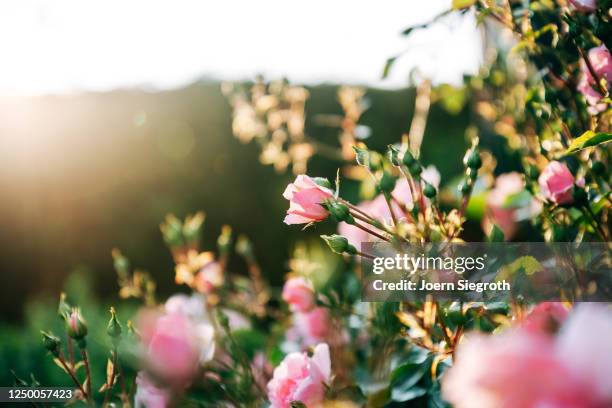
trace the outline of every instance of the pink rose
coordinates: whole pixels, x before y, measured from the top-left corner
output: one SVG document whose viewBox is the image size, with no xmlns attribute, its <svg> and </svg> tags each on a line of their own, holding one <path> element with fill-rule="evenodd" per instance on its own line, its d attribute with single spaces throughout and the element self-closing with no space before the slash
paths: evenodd
<svg viewBox="0 0 612 408">
<path fill-rule="evenodd" d="M 479 334 L 466 337 L 457 350 L 454 364 L 450 370 L 445 373 L 442 384 L 443 397 L 457 408 L 526 408 L 542 406 L 561 407 L 586 407 L 580 404 L 582 396 L 580 390 L 575 388 L 567 369 L 556 357 L 552 349 L 553 342 L 544 336 L 535 336 L 519 330 L 511 330 L 502 334 L 486 336 Z"/>
<path fill-rule="evenodd" d="M 519 407 L 594 408 L 612 406 L 612 389 L 611 385 L 612 371 L 612 312 L 608 306 L 588 304 L 578 306 L 562 326 L 557 336 L 544 336 L 524 324 L 496 335 L 468 335 L 457 349 L 453 367 L 445 373 L 442 382 L 443 396 L 457 408 L 502 408 Z M 559 315 L 563 313 L 553 302 L 534 311 L 536 314 Z"/>
<path fill-rule="evenodd" d="M 548 335 L 555 334 L 567 318 L 569 311 L 561 302 L 542 302 L 535 307 L 520 323 L 521 327 L 533 334 L 543 334 Z"/>
<path fill-rule="evenodd" d="M 223 269 L 219 263 L 215 261 L 212 261 L 207 263 L 199 270 L 194 279 L 194 286 L 199 292 L 207 294 L 212 293 L 217 288 L 222 286 L 224 282 L 224 278 Z"/>
<path fill-rule="evenodd" d="M 289 408 L 292 401 L 300 401 L 309 408 L 324 401 L 326 386 L 331 378 L 331 363 L 328 344 L 323 343 L 316 345 L 313 354 L 310 358 L 306 353 L 289 353 L 274 371 L 273 377 L 268 384 L 268 396 L 272 408 Z"/>
<path fill-rule="evenodd" d="M 171 394 L 167 389 L 157 387 L 148 377 L 145 372 L 140 371 L 137 375 L 136 380 L 137 389 L 134 398 L 134 404 L 135 408 L 165 408 L 170 406 Z"/>
<path fill-rule="evenodd" d="M 186 386 L 196 373 L 201 363 L 208 361 L 212 358 L 214 351 L 214 330 L 208 322 L 196 322 L 188 316 L 182 313 L 171 313 L 163 314 L 153 311 L 142 311 L 138 317 L 138 327 L 144 347 L 144 355 L 147 368 L 158 377 L 173 387 L 180 388 Z"/>
<path fill-rule="evenodd" d="M 283 197 L 290 201 L 290 206 L 284 221 L 287 224 L 302 224 L 321 221 L 328 217 L 328 212 L 326 208 L 321 205 L 324 201 L 333 197 L 333 192 L 328 188 L 318 185 L 315 180 L 306 175 L 298 175 L 294 183 L 289 184 L 283 193 Z"/>
<path fill-rule="evenodd" d="M 538 180 L 542 194 L 549 200 L 558 204 L 570 204 L 573 200 L 574 177 L 568 168 L 565 164 L 557 161 L 551 161 L 547 166 L 540 176 Z"/>
<path fill-rule="evenodd" d="M 602 95 L 599 90 L 594 77 L 586 64 L 583 61 L 581 68 L 582 74 L 577 88 L 584 96 L 588 104 L 592 106 L 591 112 L 593 115 L 606 109 L 606 103 L 601 103 Z M 588 58 L 595 73 L 599 80 L 606 79 L 608 86 L 612 80 L 612 56 L 604 44 L 600 46 L 590 49 L 588 53 Z"/>
<path fill-rule="evenodd" d="M 308 345 L 315 344 L 321 341 L 327 340 L 332 332 L 332 326 L 329 311 L 326 307 L 317 307 L 308 312 L 294 314 L 294 320 L 295 326 L 299 334 L 303 339 L 304 344 Z"/>
<path fill-rule="evenodd" d="M 569 3 L 577 10 L 585 12 L 590 12 L 594 11 L 597 7 L 597 1 L 595 0 L 569 0 Z"/>
<path fill-rule="evenodd" d="M 612 405 L 612 311 L 608 304 L 584 303 L 576 307 L 560 331 L 556 346 L 556 355 L 570 367 L 575 376 L 580 378 L 592 388 L 592 392 L 600 407 Z"/>
<path fill-rule="evenodd" d="M 315 305 L 315 296 L 312 283 L 308 280 L 302 277 L 294 277 L 287 280 L 284 286 L 282 294 L 283 300 L 289 304 L 292 310 L 299 312 L 306 312 L 312 310 Z"/>
</svg>

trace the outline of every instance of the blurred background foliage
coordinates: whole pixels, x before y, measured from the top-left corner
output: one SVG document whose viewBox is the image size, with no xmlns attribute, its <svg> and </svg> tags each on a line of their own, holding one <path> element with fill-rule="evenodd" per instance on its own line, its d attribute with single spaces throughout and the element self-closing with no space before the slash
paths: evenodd
<svg viewBox="0 0 612 408">
<path fill-rule="evenodd" d="M 110 252 L 113 247 L 119 247 L 136 267 L 148 270 L 157 281 L 160 295 L 174 292 L 172 259 L 163 242 L 158 225 L 170 211 L 181 217 L 199 210 L 206 211 L 204 247 L 213 247 L 221 225 L 230 223 L 238 233 L 245 233 L 252 238 L 266 277 L 274 284 L 279 284 L 286 270 L 290 244 L 304 238 L 303 232 L 282 224 L 286 203 L 280 196 L 293 174 L 276 174 L 273 169 L 258 163 L 258 149 L 254 144 L 243 145 L 231 135 L 231 110 L 217 82 L 201 81 L 180 89 L 160 92 L 137 90 L 40 97 L 29 99 L 2 99 L 0 103 L 0 209 L 0 304 L 3 322 L 19 323 L 22 319 L 26 301 L 43 296 L 56 298 L 71 271 L 77 269 L 89 271 L 96 296 L 116 298 L 117 285 Z M 423 147 L 424 160 L 437 166 L 444 179 L 461 171 L 460 154 L 466 145 L 464 135 L 468 120 L 466 108 L 452 115 L 437 103 L 432 109 Z M 359 122 L 373 129 L 367 145 L 383 150 L 387 144 L 396 142 L 409 127 L 414 105 L 414 89 L 392 91 L 368 89 L 366 94 L 371 106 Z M 339 129 L 319 126 L 311 119 L 318 114 L 341 114 L 334 84 L 309 88 L 311 96 L 307 104 L 306 132 L 313 137 L 334 143 Z M 339 164 L 314 157 L 309 164 L 309 174 L 333 178 Z M 332 223 L 307 230 L 310 237 L 331 232 Z M 357 191 L 345 184 L 348 198 L 358 200 Z"/>
</svg>

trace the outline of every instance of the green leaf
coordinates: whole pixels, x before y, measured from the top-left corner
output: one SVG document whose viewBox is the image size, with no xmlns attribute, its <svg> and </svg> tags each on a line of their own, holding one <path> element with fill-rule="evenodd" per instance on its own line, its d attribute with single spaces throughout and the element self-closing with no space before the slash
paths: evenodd
<svg viewBox="0 0 612 408">
<path fill-rule="evenodd" d="M 532 275 L 543 270 L 542 266 L 538 260 L 532 256 L 524 256 L 519 258 L 513 262 L 501 268 L 497 276 L 497 280 L 508 279 L 516 275 L 520 270 L 526 275 Z"/>
<path fill-rule="evenodd" d="M 415 363 L 410 363 L 402 364 L 393 371 L 391 375 L 391 400 L 398 402 L 404 402 L 416 398 L 425 394 L 426 390 L 416 385 L 430 368 L 429 360 L 419 364 Z"/>
<path fill-rule="evenodd" d="M 452 3 L 452 8 L 456 10 L 462 9 L 470 7 L 476 3 L 476 0 L 453 0 Z"/>
<path fill-rule="evenodd" d="M 508 209 L 518 208 L 522 208 L 530 205 L 533 199 L 532 195 L 526 190 L 523 190 L 517 193 L 510 194 L 505 198 L 503 202 L 502 207 Z"/>
<path fill-rule="evenodd" d="M 503 242 L 505 237 L 503 232 L 500 227 L 499 227 L 495 224 L 494 223 L 491 231 L 488 237 L 488 241 L 491 242 Z"/>
<path fill-rule="evenodd" d="M 596 133 L 590 130 L 588 130 L 580 136 L 572 141 L 572 142 L 566 151 L 566 154 L 570 154 L 575 152 L 586 148 L 595 146 L 612 141 L 612 133 L 608 133 L 602 132 Z"/>
</svg>

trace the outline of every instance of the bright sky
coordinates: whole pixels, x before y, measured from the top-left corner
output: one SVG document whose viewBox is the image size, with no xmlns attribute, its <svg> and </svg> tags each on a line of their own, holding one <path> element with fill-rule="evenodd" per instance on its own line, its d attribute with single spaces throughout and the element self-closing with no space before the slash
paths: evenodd
<svg viewBox="0 0 612 408">
<path fill-rule="evenodd" d="M 409 41 L 398 34 L 409 25 L 425 21 L 449 7 L 451 0 L 379 0 L 372 2 L 349 0 L 312 0 L 305 2 L 278 0 L 241 1 L 237 0 L 2 0 L 0 4 L 0 94 L 30 94 L 112 89 L 118 87 L 144 86 L 162 88 L 178 86 L 203 76 L 229 80 L 252 79 L 255 74 L 262 73 L 268 78 L 284 76 L 295 82 L 314 83 L 326 81 L 347 82 L 388 87 L 405 86 L 409 70 L 416 66 L 437 82 L 458 82 L 464 72 L 474 72 L 481 60 L 481 43 L 473 16 L 451 18 L 424 32 L 418 32 Z M 400 60 L 388 81 L 380 81 L 385 59 L 409 48 L 409 53 Z"/>
</svg>

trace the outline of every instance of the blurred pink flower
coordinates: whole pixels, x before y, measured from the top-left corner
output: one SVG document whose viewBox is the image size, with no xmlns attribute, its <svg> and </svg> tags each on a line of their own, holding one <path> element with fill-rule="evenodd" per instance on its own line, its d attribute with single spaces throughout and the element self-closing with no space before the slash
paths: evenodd
<svg viewBox="0 0 612 408">
<path fill-rule="evenodd" d="M 512 195 L 520 193 L 524 188 L 524 182 L 522 177 L 519 173 L 513 172 L 500 175 L 496 178 L 494 187 L 487 197 L 486 203 L 488 216 L 483 219 L 483 229 L 486 231 L 490 229 L 494 223 L 503 231 L 506 240 L 511 239 L 517 228 L 517 220 L 516 218 L 517 208 L 505 205 L 507 200 Z"/>
<path fill-rule="evenodd" d="M 595 408 L 612 406 L 612 341 L 612 313 L 607 306 L 595 305 L 581 305 L 572 313 L 556 337 L 535 334 L 527 327 L 517 327 L 500 334 L 487 336 L 480 334 L 468 335 L 459 346 L 453 367 L 445 373 L 442 384 L 443 396 L 457 408 L 533 408 L 545 407 L 566 408 Z"/>
<path fill-rule="evenodd" d="M 137 389 L 134 398 L 134 404 L 135 408 L 165 408 L 170 406 L 171 394 L 167 389 L 157 387 L 148 377 L 145 372 L 140 371 L 137 375 L 136 380 Z"/>
<path fill-rule="evenodd" d="M 379 195 L 373 199 L 374 200 L 361 202 L 357 207 L 361 210 L 373 217 L 381 221 L 390 222 L 391 220 L 389 209 L 384 196 Z M 376 238 L 365 231 L 359 228 L 344 222 L 338 224 L 338 233 L 347 238 L 350 244 L 359 248 L 362 242 L 369 242 L 375 240 Z M 391 203 L 396 217 L 400 218 L 404 216 L 402 211 L 396 203 Z M 381 233 L 383 232 L 374 227 L 368 227 L 376 232 Z"/>
<path fill-rule="evenodd" d="M 583 94 L 589 105 L 591 105 L 590 113 L 595 114 L 602 111 L 606 108 L 606 104 L 600 101 L 603 97 L 597 87 L 596 81 L 587 65 L 583 62 L 581 67 L 582 75 L 579 81 L 577 89 Z M 595 73 L 599 80 L 605 79 L 608 85 L 612 79 L 612 56 L 604 44 L 600 46 L 590 49 L 588 53 L 588 58 Z"/>
<path fill-rule="evenodd" d="M 612 311 L 607 304 L 586 303 L 577 306 L 566 322 L 562 327 L 557 340 L 556 351 L 557 356 L 567 364 L 575 374 L 593 388 L 593 394 L 600 406 L 612 407 Z"/>
<path fill-rule="evenodd" d="M 568 317 L 569 313 L 568 309 L 561 302 L 542 302 L 535 307 L 520 323 L 520 326 L 524 329 L 533 334 L 541 334 L 550 335 L 555 334 Z"/>
<path fill-rule="evenodd" d="M 589 12 L 590 12 L 594 11 L 597 7 L 597 1 L 595 0 L 569 0 L 569 3 L 576 9 L 580 11 Z"/>
<path fill-rule="evenodd" d="M 224 279 L 223 269 L 219 263 L 215 261 L 212 261 L 205 264 L 196 274 L 194 280 L 194 285 L 198 292 L 208 294 L 213 292 L 217 288 L 223 285 Z"/>
<path fill-rule="evenodd" d="M 326 384 L 331 380 L 331 362 L 328 344 L 323 343 L 316 345 L 313 354 L 310 358 L 306 353 L 291 353 L 286 356 L 279 366 L 275 368 L 272 380 L 268 384 L 268 396 L 272 408 L 289 408 L 292 401 L 300 401 L 308 407 L 312 407 L 322 402 L 325 397 Z"/>
<path fill-rule="evenodd" d="M 306 312 L 312 310 L 315 305 L 315 295 L 312 283 L 303 277 L 294 277 L 287 280 L 283 288 L 282 297 L 284 301 L 288 303 L 293 311 L 302 312 Z"/>
<path fill-rule="evenodd" d="M 574 177 L 568 168 L 565 164 L 557 161 L 551 161 L 540 175 L 538 180 L 542 194 L 549 200 L 557 204 L 570 204 L 573 200 Z"/>
<path fill-rule="evenodd" d="M 294 320 L 295 326 L 305 345 L 315 344 L 328 338 L 333 331 L 329 310 L 324 307 L 317 307 L 308 312 L 294 314 Z"/>
<path fill-rule="evenodd" d="M 298 175 L 294 182 L 288 185 L 282 196 L 291 202 L 284 221 L 287 224 L 302 224 L 321 221 L 328 217 L 328 211 L 321 204 L 326 200 L 333 197 L 333 192 L 328 188 L 318 185 L 315 180 L 306 175 Z"/>
<path fill-rule="evenodd" d="M 196 373 L 200 364 L 212 359 L 214 352 L 214 330 L 208 322 L 195 320 L 184 313 L 178 312 L 163 314 L 154 311 L 146 310 L 139 313 L 137 323 L 145 351 L 145 357 L 146 367 L 155 375 L 173 387 L 181 388 L 189 384 L 191 380 Z"/>
</svg>

